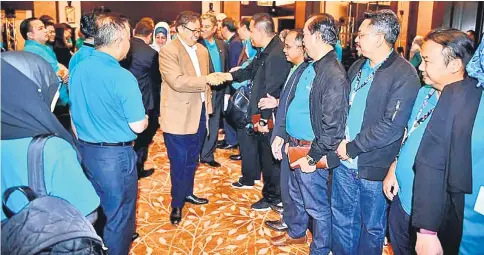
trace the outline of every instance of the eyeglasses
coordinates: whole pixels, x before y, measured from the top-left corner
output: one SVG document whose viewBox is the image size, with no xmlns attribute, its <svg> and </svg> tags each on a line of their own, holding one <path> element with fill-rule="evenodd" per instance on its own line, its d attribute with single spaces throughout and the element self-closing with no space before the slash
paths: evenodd
<svg viewBox="0 0 484 255">
<path fill-rule="evenodd" d="M 184 28 L 190 31 L 195 34 L 200 34 L 201 32 L 201 30 L 199 29 L 194 29 L 196 30 L 192 29 L 191 29 L 184 25 L 182 25 Z"/>
<path fill-rule="evenodd" d="M 285 44 L 284 47 L 286 49 L 290 49 L 294 47 L 300 48 L 298 47 L 304 47 L 301 45 L 293 45 L 291 46 L 287 44 Z"/>
<path fill-rule="evenodd" d="M 382 34 L 380 33 L 358 33 L 357 36 L 360 41 L 364 36 L 366 36 L 372 34 L 378 35 L 376 34 Z"/>
</svg>

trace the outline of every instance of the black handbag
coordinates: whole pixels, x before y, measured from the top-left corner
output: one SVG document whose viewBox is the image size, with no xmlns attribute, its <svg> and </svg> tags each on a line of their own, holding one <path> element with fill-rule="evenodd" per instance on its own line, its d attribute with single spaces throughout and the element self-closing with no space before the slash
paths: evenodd
<svg viewBox="0 0 484 255">
<path fill-rule="evenodd" d="M 252 83 L 250 82 L 247 86 L 243 86 L 236 90 L 236 92 L 229 98 L 227 109 L 225 113 L 226 118 L 230 123 L 238 128 L 245 128 L 250 121 L 248 114 L 249 110 L 250 99 L 251 93 Z"/>
</svg>

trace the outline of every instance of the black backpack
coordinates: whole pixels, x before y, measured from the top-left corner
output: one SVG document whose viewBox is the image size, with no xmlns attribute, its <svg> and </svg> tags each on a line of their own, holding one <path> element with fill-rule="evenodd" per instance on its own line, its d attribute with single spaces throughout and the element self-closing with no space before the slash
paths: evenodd
<svg viewBox="0 0 484 255">
<path fill-rule="evenodd" d="M 78 210 L 67 201 L 61 198 L 48 195 L 45 187 L 43 167 L 43 148 L 48 139 L 55 135 L 40 135 L 33 138 L 28 148 L 28 164 L 29 186 L 17 186 L 9 188 L 3 193 L 2 208 L 8 219 L 2 222 L 1 237 L 1 254 L 16 254 L 20 255 L 41 254 L 95 254 L 103 255 L 107 253 L 101 238 L 97 235 L 90 221 Z M 15 190 L 22 193 L 28 198 L 29 202 L 21 211 L 15 214 L 7 206 L 7 202 L 10 196 Z"/>
</svg>

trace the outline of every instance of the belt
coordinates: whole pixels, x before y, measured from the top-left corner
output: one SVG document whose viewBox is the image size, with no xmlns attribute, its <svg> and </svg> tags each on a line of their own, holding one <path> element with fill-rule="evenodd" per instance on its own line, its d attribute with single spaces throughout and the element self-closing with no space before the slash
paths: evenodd
<svg viewBox="0 0 484 255">
<path fill-rule="evenodd" d="M 311 146 L 312 142 L 311 141 L 301 140 L 297 139 L 293 137 L 290 137 L 290 141 L 294 143 L 297 146 L 301 146 L 305 147 L 307 146 Z"/>
<path fill-rule="evenodd" d="M 81 142 L 90 145 L 102 146 L 111 147 L 117 147 L 128 146 L 132 146 L 134 145 L 134 141 L 125 142 L 113 143 L 104 142 L 96 143 L 87 142 L 80 139 L 77 139 Z"/>
</svg>

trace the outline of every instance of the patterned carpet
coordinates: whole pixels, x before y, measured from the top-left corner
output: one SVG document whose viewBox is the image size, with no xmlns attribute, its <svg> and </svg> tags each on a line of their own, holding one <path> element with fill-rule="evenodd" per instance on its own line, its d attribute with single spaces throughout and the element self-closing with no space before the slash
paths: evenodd
<svg viewBox="0 0 484 255">
<path fill-rule="evenodd" d="M 150 154 L 146 167 L 155 167 L 156 171 L 153 175 L 139 181 L 139 195 L 137 211 L 137 232 L 141 235 L 132 245 L 131 254 L 177 254 L 181 255 L 234 254 L 292 254 L 296 255 L 309 254 L 309 243 L 305 245 L 296 245 L 278 248 L 271 245 L 269 239 L 279 233 L 270 230 L 263 225 L 264 220 L 274 220 L 280 217 L 274 212 L 256 212 L 250 209 L 250 205 L 261 198 L 262 183 L 257 183 L 255 189 L 249 190 L 236 190 L 231 188 L 230 184 L 240 176 L 240 162 L 228 160 L 229 155 L 237 153 L 237 150 L 217 150 L 215 158 L 223 166 L 219 168 L 210 168 L 205 165 L 200 165 L 196 173 L 194 194 L 209 199 L 211 203 L 201 206 L 187 204 L 183 210 L 183 219 L 178 227 L 172 226 L 169 220 L 170 209 L 170 191 L 169 164 L 161 132 L 156 135 L 150 150 Z"/>
</svg>

